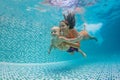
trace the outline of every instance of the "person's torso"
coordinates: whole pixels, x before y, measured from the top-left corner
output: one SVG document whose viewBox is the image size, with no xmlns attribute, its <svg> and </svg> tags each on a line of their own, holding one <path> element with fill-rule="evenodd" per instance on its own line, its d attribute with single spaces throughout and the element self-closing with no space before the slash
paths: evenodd
<svg viewBox="0 0 120 80">
<path fill-rule="evenodd" d="M 76 38 L 78 34 L 76 30 L 75 29 L 71 29 L 70 31 L 69 29 L 67 36 L 66 34 L 66 38 Z"/>
</svg>

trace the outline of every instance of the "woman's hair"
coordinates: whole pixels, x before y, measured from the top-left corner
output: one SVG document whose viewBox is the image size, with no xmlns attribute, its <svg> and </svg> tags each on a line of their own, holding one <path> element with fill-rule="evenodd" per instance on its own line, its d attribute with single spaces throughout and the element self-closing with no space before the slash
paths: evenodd
<svg viewBox="0 0 120 80">
<path fill-rule="evenodd" d="M 73 13 L 68 13 L 68 15 L 63 14 L 65 20 L 61 21 L 63 22 L 67 25 L 69 25 L 69 29 L 73 29 L 75 25 L 75 14 Z"/>
</svg>

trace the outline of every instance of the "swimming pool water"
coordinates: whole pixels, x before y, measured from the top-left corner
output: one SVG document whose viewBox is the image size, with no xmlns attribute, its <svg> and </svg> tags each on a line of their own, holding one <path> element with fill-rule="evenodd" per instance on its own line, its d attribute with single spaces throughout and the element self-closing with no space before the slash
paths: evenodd
<svg viewBox="0 0 120 80">
<path fill-rule="evenodd" d="M 119 29 L 120 17 L 120 0 L 116 1 L 117 0 L 87 0 L 89 1 L 83 0 L 68 0 L 73 2 L 72 4 L 68 2 L 68 3 L 62 0 L 54 0 L 57 1 L 53 3 L 41 4 L 41 2 L 45 0 L 0 0 L 0 80 L 47 80 L 51 79 L 60 80 L 68 80 L 72 79 L 79 80 L 119 80 L 120 78 L 120 58 L 119 60 L 120 54 L 120 46 L 119 48 L 120 42 L 120 37 L 119 39 L 120 31 L 119 33 L 120 27 Z M 97 42 L 90 40 L 81 42 L 81 49 L 86 52 L 87 56 L 85 59 L 81 54 L 80 54 L 76 52 L 74 55 L 70 55 L 70 54 L 64 51 L 61 51 L 57 49 L 52 50 L 51 54 L 48 54 L 48 49 L 50 45 L 50 40 L 51 38 L 50 31 L 53 26 L 59 26 L 59 22 L 64 19 L 62 14 L 63 14 L 65 10 L 71 7 L 71 6 L 78 7 L 82 7 L 84 10 L 84 16 L 87 23 L 89 27 L 88 29 L 90 33 L 98 38 L 98 42 Z M 75 28 L 79 31 L 83 28 L 82 27 L 83 22 L 79 13 L 75 15 L 76 19 L 76 24 Z M 60 4 L 58 5 L 59 1 L 60 1 L 65 4 L 64 5 Z"/>
</svg>

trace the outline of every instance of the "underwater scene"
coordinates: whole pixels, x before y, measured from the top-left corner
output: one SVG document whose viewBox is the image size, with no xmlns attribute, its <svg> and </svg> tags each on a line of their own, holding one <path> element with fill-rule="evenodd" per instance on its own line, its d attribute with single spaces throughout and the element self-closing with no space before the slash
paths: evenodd
<svg viewBox="0 0 120 80">
<path fill-rule="evenodd" d="M 0 80 L 120 80 L 120 24 L 119 26 L 120 20 L 120 0 L 0 0 Z"/>
</svg>

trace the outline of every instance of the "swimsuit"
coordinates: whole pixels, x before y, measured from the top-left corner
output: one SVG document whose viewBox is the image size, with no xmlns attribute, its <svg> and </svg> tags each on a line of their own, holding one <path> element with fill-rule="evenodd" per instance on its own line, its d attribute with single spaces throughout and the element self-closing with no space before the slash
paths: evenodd
<svg viewBox="0 0 120 80">
<path fill-rule="evenodd" d="M 69 52 L 74 52 L 74 51 L 78 52 L 78 48 L 71 47 L 66 51 Z"/>
</svg>

